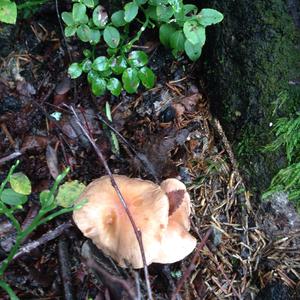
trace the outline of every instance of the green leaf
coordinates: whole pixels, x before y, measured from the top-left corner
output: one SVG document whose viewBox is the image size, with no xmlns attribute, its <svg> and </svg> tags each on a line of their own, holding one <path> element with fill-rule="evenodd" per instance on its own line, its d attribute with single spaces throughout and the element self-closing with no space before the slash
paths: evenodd
<svg viewBox="0 0 300 300">
<path fill-rule="evenodd" d="M 76 32 L 77 28 L 76 26 L 67 26 L 64 30 L 65 36 L 68 37 L 74 36 Z"/>
<path fill-rule="evenodd" d="M 99 77 L 98 72 L 94 71 L 95 70 L 90 70 L 88 73 L 87 79 L 89 84 L 91 85 L 94 80 L 98 77 Z"/>
<path fill-rule="evenodd" d="M 116 27 L 121 27 L 127 24 L 126 23 L 126 22 L 124 18 L 125 17 L 125 13 L 124 10 L 120 10 L 112 14 L 111 18 L 112 24 Z"/>
<path fill-rule="evenodd" d="M 88 73 L 91 69 L 92 65 L 92 61 L 89 59 L 87 58 L 83 60 L 81 64 L 81 68 L 83 72 Z"/>
<path fill-rule="evenodd" d="M 178 52 L 183 51 L 184 49 L 185 38 L 183 33 L 182 30 L 179 30 L 175 32 L 170 36 L 170 44 L 171 48 L 175 49 L 177 53 Z"/>
<path fill-rule="evenodd" d="M 151 69 L 147 67 L 143 67 L 138 71 L 138 75 L 142 83 L 145 87 L 149 89 L 153 88 L 156 80 L 156 76 L 155 75 Z"/>
<path fill-rule="evenodd" d="M 128 58 L 128 62 L 131 67 L 141 67 L 147 64 L 148 62 L 148 55 L 143 51 L 133 51 L 129 53 Z"/>
<path fill-rule="evenodd" d="M 187 39 L 193 44 L 199 44 L 204 45 L 205 41 L 205 27 L 204 27 L 201 25 L 195 20 L 189 20 L 184 23 L 183 31 Z"/>
<path fill-rule="evenodd" d="M 79 39 L 84 42 L 89 42 L 91 38 L 91 32 L 90 28 L 86 25 L 81 25 L 77 28 L 76 32 Z"/>
<path fill-rule="evenodd" d="M 121 92 L 122 88 L 122 84 L 121 83 L 118 79 L 114 78 L 112 78 L 108 81 L 107 85 L 107 89 L 111 92 L 111 94 L 115 96 L 119 96 Z"/>
<path fill-rule="evenodd" d="M 166 0 L 150 0 L 147 2 L 151 5 L 156 6 L 169 4 L 167 3 L 170 1 Z"/>
<path fill-rule="evenodd" d="M 69 67 L 68 69 L 68 73 L 72 79 L 75 79 L 81 76 L 82 72 L 82 68 L 81 68 L 80 64 L 76 63 L 72 63 Z"/>
<path fill-rule="evenodd" d="M 83 51 L 83 55 L 88 58 L 90 58 L 92 56 L 92 52 L 88 49 L 84 49 Z"/>
<path fill-rule="evenodd" d="M 90 8 L 94 8 L 95 5 L 94 0 L 83 0 L 83 4 Z"/>
<path fill-rule="evenodd" d="M 108 26 L 104 29 L 103 36 L 106 43 L 110 48 L 114 48 L 118 47 L 120 40 L 120 34 L 118 30 L 112 26 Z"/>
<path fill-rule="evenodd" d="M 78 23 L 85 18 L 86 12 L 86 6 L 83 4 L 79 3 L 75 3 L 73 6 L 72 12 L 72 16 L 75 23 Z"/>
<path fill-rule="evenodd" d="M 137 91 L 140 81 L 138 75 L 138 71 L 135 69 L 131 68 L 127 68 L 123 73 L 122 76 L 122 80 L 124 88 L 128 93 L 134 93 Z"/>
<path fill-rule="evenodd" d="M 79 197 L 85 188 L 85 185 L 77 180 L 72 181 L 62 184 L 59 188 L 58 193 L 56 197 L 56 201 L 58 205 L 67 208 L 65 207 L 70 207 L 74 205 L 74 203 Z"/>
<path fill-rule="evenodd" d="M 156 8 L 158 7 L 150 5 L 149 5 L 145 11 L 146 15 L 152 19 L 156 21 L 158 21 L 157 11 Z"/>
<path fill-rule="evenodd" d="M 62 19 L 67 26 L 71 26 L 75 25 L 75 23 L 72 16 L 72 13 L 68 12 L 63 12 L 61 16 L 62 16 Z"/>
<path fill-rule="evenodd" d="M 207 9 L 202 9 L 197 17 L 198 21 L 201 25 L 205 27 L 214 24 L 216 24 L 222 21 L 223 19 L 223 14 L 217 11 L 218 10 L 211 9 L 205 8 Z"/>
<path fill-rule="evenodd" d="M 193 4 L 188 4 L 184 5 L 184 14 L 187 15 L 192 12 L 192 14 L 196 14 L 198 10 L 197 6 Z"/>
<path fill-rule="evenodd" d="M 93 79 L 92 84 L 92 91 L 94 95 L 99 96 L 103 95 L 105 93 L 106 89 L 106 82 L 103 78 L 97 77 Z"/>
<path fill-rule="evenodd" d="M 46 207 L 48 207 L 54 204 L 54 197 L 52 194 L 50 198 L 50 192 L 49 190 L 45 190 L 40 193 L 39 198 L 41 204 L 43 208 Z"/>
<path fill-rule="evenodd" d="M 17 7 L 16 3 L 8 0 L 3 0 L 1 1 L 0 2 L 0 21 L 6 23 L 10 24 L 14 24 L 16 23 L 17 15 Z"/>
<path fill-rule="evenodd" d="M 98 27 L 101 29 L 103 29 L 107 23 L 108 21 L 108 15 L 104 7 L 100 5 L 94 9 L 92 17 L 93 19 L 93 23 Z"/>
<path fill-rule="evenodd" d="M 174 12 L 179 13 L 182 9 L 183 11 L 183 5 L 182 0 L 168 0 L 168 2 L 172 7 L 174 11 Z"/>
<path fill-rule="evenodd" d="M 185 43 L 184 48 L 185 46 L 185 51 L 190 60 L 195 61 L 201 56 L 202 48 L 203 45 L 201 44 L 193 44 L 188 40 L 186 40 Z"/>
<path fill-rule="evenodd" d="M 90 29 L 90 38 L 89 42 L 93 45 L 97 44 L 98 42 L 99 44 L 101 33 L 100 35 L 100 31 L 97 29 Z"/>
<path fill-rule="evenodd" d="M 103 72 L 101 71 L 105 71 L 109 69 L 109 63 L 108 59 L 104 56 L 100 56 L 98 57 L 93 61 L 92 68 L 93 70 Z"/>
<path fill-rule="evenodd" d="M 141 5 L 145 4 L 148 0 L 134 0 L 135 3 L 140 6 Z"/>
<path fill-rule="evenodd" d="M 138 12 L 138 6 L 137 4 L 133 2 L 128 2 L 124 7 L 125 12 L 124 19 L 127 23 L 129 23 L 137 16 Z"/>
<path fill-rule="evenodd" d="M 19 194 L 28 195 L 31 193 L 31 183 L 29 179 L 24 173 L 20 172 L 11 175 L 10 180 L 10 184 L 12 189 Z"/>
<path fill-rule="evenodd" d="M 176 28 L 173 25 L 169 24 L 164 24 L 160 26 L 159 31 L 159 37 L 162 44 L 166 47 L 171 47 L 170 42 L 170 41 L 172 34 L 176 32 Z"/>
<path fill-rule="evenodd" d="M 1 194 L 1 199 L 4 203 L 12 206 L 16 206 L 24 204 L 27 200 L 27 196 L 22 194 L 18 193 L 11 189 L 4 189 L 2 193 Z"/>
<path fill-rule="evenodd" d="M 173 15 L 173 11 L 172 7 L 163 5 L 159 5 L 161 6 L 157 6 L 156 9 L 157 20 L 163 22 L 168 22 Z"/>
<path fill-rule="evenodd" d="M 111 64 L 110 66 L 113 72 L 117 75 L 118 75 L 122 74 L 125 69 L 127 68 L 127 64 L 126 60 L 123 56 L 119 56 L 113 59 L 112 58 Z"/>
</svg>

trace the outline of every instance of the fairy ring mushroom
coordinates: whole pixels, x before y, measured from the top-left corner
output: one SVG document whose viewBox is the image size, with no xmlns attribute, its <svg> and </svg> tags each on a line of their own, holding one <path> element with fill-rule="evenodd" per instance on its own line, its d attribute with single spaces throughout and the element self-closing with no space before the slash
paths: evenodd
<svg viewBox="0 0 300 300">
<path fill-rule="evenodd" d="M 181 260 L 192 252 L 196 245 L 196 239 L 189 234 L 190 224 L 189 220 L 190 210 L 190 198 L 183 183 L 176 179 L 168 179 L 158 185 L 150 181 L 118 175 L 113 176 L 125 200 L 137 227 L 141 232 L 147 266 L 152 263 L 171 263 Z M 74 221 L 85 237 L 90 238 L 97 247 L 110 256 L 122 267 L 131 266 L 138 269 L 144 267 L 138 242 L 131 223 L 125 210 L 108 176 L 103 176 L 89 184 L 76 202 L 87 200 L 86 204 L 72 213 Z"/>
</svg>

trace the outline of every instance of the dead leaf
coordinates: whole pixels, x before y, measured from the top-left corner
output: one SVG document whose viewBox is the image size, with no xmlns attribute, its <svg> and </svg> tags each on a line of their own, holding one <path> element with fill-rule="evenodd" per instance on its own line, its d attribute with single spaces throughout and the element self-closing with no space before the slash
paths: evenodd
<svg viewBox="0 0 300 300">
<path fill-rule="evenodd" d="M 47 163 L 49 170 L 50 173 L 53 178 L 56 179 L 59 174 L 58 165 L 57 152 L 49 145 L 48 144 L 46 151 L 46 157 Z"/>
</svg>

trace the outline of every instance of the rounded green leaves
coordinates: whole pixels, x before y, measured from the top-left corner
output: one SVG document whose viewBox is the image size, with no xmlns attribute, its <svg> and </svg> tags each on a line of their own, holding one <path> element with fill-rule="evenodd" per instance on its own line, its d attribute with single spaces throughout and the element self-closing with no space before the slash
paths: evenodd
<svg viewBox="0 0 300 300">
<path fill-rule="evenodd" d="M 201 25 L 205 27 L 208 26 L 219 23 L 220 22 L 223 20 L 223 14 L 213 9 L 210 9 L 206 8 L 201 10 L 198 16 L 198 21 Z"/>
<path fill-rule="evenodd" d="M 93 21 L 93 22 L 97 27 L 101 29 L 104 28 L 108 21 L 108 17 L 107 13 L 104 8 L 103 6 L 99 5 L 94 9 L 92 17 Z"/>
<path fill-rule="evenodd" d="M 68 73 L 72 79 L 76 79 L 76 78 L 80 77 L 80 76 L 82 73 L 82 68 L 79 63 L 73 63 L 69 66 L 68 71 Z"/>
<path fill-rule="evenodd" d="M 147 67 L 142 67 L 138 72 L 138 74 L 139 78 L 144 86 L 149 89 L 153 88 L 156 80 L 156 76 L 155 75 L 151 69 Z"/>
<path fill-rule="evenodd" d="M 137 91 L 140 81 L 139 77 L 138 76 L 138 72 L 136 69 L 132 68 L 128 68 L 123 72 L 122 76 L 122 80 L 124 88 L 128 93 L 134 93 Z"/>
<path fill-rule="evenodd" d="M 107 83 L 107 88 L 111 93 L 111 94 L 115 96 L 119 96 L 122 90 L 122 86 L 121 82 L 117 79 L 115 78 L 111 78 Z"/>
<path fill-rule="evenodd" d="M 10 176 L 10 184 L 13 190 L 18 193 L 24 195 L 29 195 L 31 192 L 31 183 L 29 179 L 24 173 L 19 172 L 14 174 Z"/>
<path fill-rule="evenodd" d="M 114 27 L 112 26 L 108 26 L 104 28 L 103 36 L 104 40 L 106 43 L 110 48 L 114 48 L 118 47 L 120 40 L 120 34 L 118 30 Z"/>
<path fill-rule="evenodd" d="M 127 23 L 129 23 L 137 16 L 138 12 L 138 5 L 134 2 L 128 2 L 124 7 L 125 12 L 124 19 Z"/>
<path fill-rule="evenodd" d="M 128 62 L 131 67 L 141 67 L 147 64 L 148 62 L 148 55 L 143 51 L 133 51 L 129 53 L 128 58 Z"/>
</svg>

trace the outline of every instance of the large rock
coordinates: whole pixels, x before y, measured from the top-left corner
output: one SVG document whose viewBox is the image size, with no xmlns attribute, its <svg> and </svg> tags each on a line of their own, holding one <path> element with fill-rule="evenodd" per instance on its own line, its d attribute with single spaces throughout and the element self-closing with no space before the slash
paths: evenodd
<svg viewBox="0 0 300 300">
<path fill-rule="evenodd" d="M 215 1 L 204 1 L 203 6 L 217 9 L 224 14 L 224 20 L 221 24 L 209 29 L 207 43 L 202 57 L 203 65 L 203 73 L 210 98 L 213 112 L 221 121 L 229 138 L 233 142 L 235 153 L 245 176 L 253 188 L 262 191 L 268 186 L 273 176 L 285 163 L 284 156 L 279 153 L 265 153 L 261 151 L 262 147 L 273 140 L 274 136 L 271 131 L 274 120 L 279 116 L 286 116 L 300 108 L 299 77 L 299 63 L 300 59 L 298 34 L 296 24 L 299 24 L 299 1 L 265 0 L 240 1 L 236 0 L 219 0 Z"/>
</svg>

